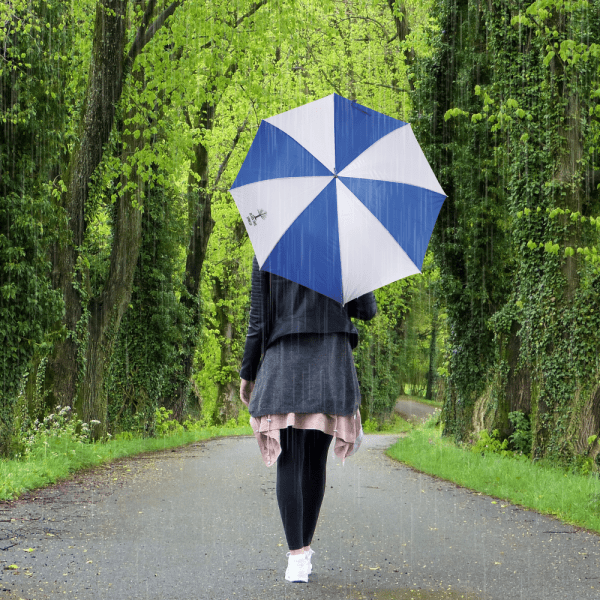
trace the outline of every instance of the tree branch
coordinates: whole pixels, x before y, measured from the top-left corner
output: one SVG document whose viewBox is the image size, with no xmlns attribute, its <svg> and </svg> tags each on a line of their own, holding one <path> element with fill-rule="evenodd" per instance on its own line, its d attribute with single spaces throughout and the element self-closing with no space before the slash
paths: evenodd
<svg viewBox="0 0 600 600">
<path fill-rule="evenodd" d="M 193 126 L 189 111 L 189 109 L 187 105 L 183 105 L 183 111 L 185 119 L 187 124 L 190 129 L 193 129 Z"/>
<path fill-rule="evenodd" d="M 267 4 L 268 0 L 260 0 L 259 2 L 254 4 L 248 12 L 237 20 L 235 24 L 236 28 L 240 24 L 247 18 L 251 16 L 256 13 L 259 8 L 264 5 Z M 197 51 L 208 49 L 213 45 L 213 40 L 209 40 L 209 41 L 202 45 L 197 48 Z M 183 53 L 183 47 L 179 47 L 173 57 L 176 62 L 182 57 Z M 184 0 L 179 0 L 173 4 L 181 4 Z M 132 64 L 135 57 L 134 56 L 131 62 Z M 139 54 L 139 50 L 136 55 Z M 166 10 L 168 10 L 172 7 L 168 7 L 170 8 Z"/>
<path fill-rule="evenodd" d="M 249 11 L 235 21 L 235 28 L 239 25 L 245 20 L 256 13 L 261 7 L 268 3 L 268 0 L 260 0 L 260 1 L 252 5 Z M 210 48 L 214 42 L 211 40 L 199 47 L 199 50 L 202 50 Z"/>
<path fill-rule="evenodd" d="M 257 12 L 263 5 L 267 4 L 268 0 L 260 0 L 259 2 L 255 2 L 247 13 L 245 14 L 236 21 L 236 27 L 241 24 L 244 20 L 248 18 Z"/>
<path fill-rule="evenodd" d="M 129 52 L 125 61 L 125 72 L 129 72 L 132 67 L 135 60 L 144 48 L 152 39 L 157 32 L 164 24 L 168 18 L 174 14 L 177 9 L 183 4 L 185 0 L 176 0 L 158 16 L 152 24 L 148 27 L 149 20 L 156 4 L 156 0 L 150 0 L 149 4 L 143 18 L 142 23 L 137 33 L 136 38 Z M 148 11 L 151 7 L 152 11 Z"/>
<path fill-rule="evenodd" d="M 154 22 L 148 27 L 150 19 L 156 5 L 156 0 L 150 0 L 132 46 L 125 61 L 125 72 L 129 72 L 132 67 L 135 60 L 142 50 L 152 39 L 157 32 L 164 24 L 168 18 L 174 14 L 177 9 L 186 1 L 184 0 L 176 0 L 158 16 Z M 245 20 L 253 15 L 263 6 L 267 4 L 268 0 L 260 0 L 252 5 L 248 12 L 238 18 L 235 24 L 235 28 Z M 200 50 L 207 49 L 213 44 L 211 40 L 199 48 Z"/>
<path fill-rule="evenodd" d="M 407 21 L 406 16 L 406 9 L 402 10 L 403 18 L 401 19 L 396 15 L 394 10 L 397 0 L 388 0 L 388 4 L 392 14 L 395 24 L 398 38 L 400 42 L 404 42 L 410 31 Z"/>
<path fill-rule="evenodd" d="M 238 143 L 242 132 L 245 131 L 248 121 L 247 117 L 244 122 L 238 127 L 236 135 L 233 140 L 231 148 L 223 161 L 220 166 L 213 185 L 216 187 L 218 184 L 223 173 L 227 166 L 229 160 L 234 150 Z"/>
<path fill-rule="evenodd" d="M 149 0 L 139 29 L 135 40 L 141 39 L 146 32 L 148 26 L 155 9 L 157 0 Z"/>
<path fill-rule="evenodd" d="M 410 93 L 411 91 L 410 89 L 400 88 L 390 85 L 362 81 L 361 84 L 366 85 L 380 87 L 391 89 L 395 91 L 406 93 Z"/>
<path fill-rule="evenodd" d="M 410 28 L 407 19 L 407 12 L 405 6 L 398 6 L 401 9 L 402 19 L 396 14 L 395 9 L 396 4 L 400 4 L 400 0 L 387 0 L 396 28 L 396 36 L 387 41 L 389 43 L 397 37 L 401 46 L 403 44 L 410 33 Z M 414 47 L 413 49 L 406 51 L 405 60 L 406 64 L 409 65 L 413 63 L 415 59 Z M 414 83 L 409 82 L 411 89 L 414 89 Z"/>
<path fill-rule="evenodd" d="M 341 22 L 348 20 L 358 19 L 372 22 L 379 26 L 383 32 L 386 37 L 389 35 L 386 29 L 383 24 L 380 23 L 375 19 L 371 17 L 354 15 L 340 19 L 340 23 Z"/>
<path fill-rule="evenodd" d="M 320 66 L 314 55 L 312 47 L 307 43 L 307 48 L 314 62 L 322 76 L 325 80 L 338 95 L 343 96 L 342 92 L 338 88 L 327 76 L 323 71 Z"/>
</svg>

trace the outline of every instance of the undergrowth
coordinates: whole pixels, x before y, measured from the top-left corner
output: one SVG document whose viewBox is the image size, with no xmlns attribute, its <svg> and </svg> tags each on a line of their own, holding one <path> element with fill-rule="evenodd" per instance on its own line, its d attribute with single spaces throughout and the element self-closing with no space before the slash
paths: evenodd
<svg viewBox="0 0 600 600">
<path fill-rule="evenodd" d="M 398 415 L 396 413 L 389 418 L 380 420 L 368 419 L 362 423 L 364 433 L 368 434 L 377 433 L 399 433 L 408 431 L 412 428 L 411 424 Z"/>
</svg>

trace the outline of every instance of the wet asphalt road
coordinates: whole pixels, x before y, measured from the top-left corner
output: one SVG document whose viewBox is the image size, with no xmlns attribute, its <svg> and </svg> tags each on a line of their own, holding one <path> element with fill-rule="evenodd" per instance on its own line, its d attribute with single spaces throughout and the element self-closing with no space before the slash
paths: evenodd
<svg viewBox="0 0 600 600">
<path fill-rule="evenodd" d="M 417 422 L 426 420 L 436 409 L 436 407 L 400 397 L 397 401 L 394 407 L 394 411 L 407 420 L 411 422 Z"/>
<path fill-rule="evenodd" d="M 286 547 L 275 496 L 275 469 L 264 467 L 254 438 L 228 438 L 123 461 L 35 493 L 16 502 L 0 504 L 0 599 L 94 599 L 195 600 L 272 599 L 489 600 L 595 599 L 600 597 L 600 538 L 557 521 L 469 491 L 416 472 L 388 458 L 383 452 L 398 436 L 367 436 L 363 448 L 343 466 L 333 454 L 329 457 L 327 490 L 314 542 L 313 573 L 308 584 L 285 583 Z"/>
</svg>

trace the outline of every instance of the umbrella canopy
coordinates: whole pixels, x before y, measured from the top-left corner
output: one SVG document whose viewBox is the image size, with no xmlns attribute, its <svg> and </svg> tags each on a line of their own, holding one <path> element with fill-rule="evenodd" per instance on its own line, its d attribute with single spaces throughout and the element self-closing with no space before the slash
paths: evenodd
<svg viewBox="0 0 600 600">
<path fill-rule="evenodd" d="M 408 124 L 333 94 L 326 97 L 272 117 L 262 121 L 246 158 L 230 191 L 242 216 L 260 268 L 296 282 L 345 304 L 352 299 L 409 275 L 419 273 L 437 216 L 446 197 Z"/>
</svg>

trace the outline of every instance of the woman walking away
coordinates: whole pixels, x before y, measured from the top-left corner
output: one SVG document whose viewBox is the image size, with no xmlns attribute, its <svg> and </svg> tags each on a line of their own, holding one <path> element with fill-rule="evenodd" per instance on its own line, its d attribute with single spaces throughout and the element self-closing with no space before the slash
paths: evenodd
<svg viewBox="0 0 600 600">
<path fill-rule="evenodd" d="M 282 277 L 260 270 L 255 256 L 253 262 L 250 319 L 242 365 L 240 395 L 243 403 L 249 407 L 252 426 L 266 466 L 277 462 L 276 494 L 289 551 L 285 580 L 306 583 L 311 572 L 313 551 L 310 547 L 325 491 L 327 453 L 332 440 L 336 438 L 334 452 L 343 460 L 357 450 L 363 436 L 359 412 L 360 394 L 352 350 L 358 345 L 358 333 L 350 318 L 369 320 L 375 316 L 377 308 L 374 294 L 370 292 L 343 305 L 332 299 Z"/>
</svg>

